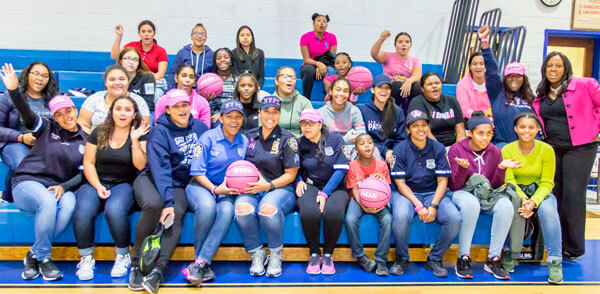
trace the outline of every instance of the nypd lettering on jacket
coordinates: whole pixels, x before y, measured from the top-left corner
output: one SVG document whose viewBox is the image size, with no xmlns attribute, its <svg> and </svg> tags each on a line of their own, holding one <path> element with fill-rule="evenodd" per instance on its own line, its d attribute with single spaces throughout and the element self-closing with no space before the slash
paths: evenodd
<svg viewBox="0 0 600 294">
<path fill-rule="evenodd" d="M 174 141 L 177 146 L 179 151 L 184 154 L 184 158 L 182 159 L 181 164 L 190 166 L 191 162 L 194 157 L 194 150 L 198 141 L 198 137 L 196 133 L 191 133 L 186 136 L 174 137 Z"/>
</svg>

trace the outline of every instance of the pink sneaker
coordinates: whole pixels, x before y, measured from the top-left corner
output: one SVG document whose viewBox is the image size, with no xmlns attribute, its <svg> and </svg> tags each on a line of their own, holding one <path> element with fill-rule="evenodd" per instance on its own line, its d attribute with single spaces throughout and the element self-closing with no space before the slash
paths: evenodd
<svg viewBox="0 0 600 294">
<path fill-rule="evenodd" d="M 334 265 L 333 258 L 331 255 L 327 255 L 322 258 L 322 262 L 321 273 L 325 275 L 331 275 L 336 273 Z"/>
<path fill-rule="evenodd" d="M 320 268 L 322 260 L 320 256 L 318 254 L 314 253 L 310 255 L 310 258 L 309 263 L 306 269 L 306 273 L 313 275 L 317 275 L 321 272 Z"/>
</svg>

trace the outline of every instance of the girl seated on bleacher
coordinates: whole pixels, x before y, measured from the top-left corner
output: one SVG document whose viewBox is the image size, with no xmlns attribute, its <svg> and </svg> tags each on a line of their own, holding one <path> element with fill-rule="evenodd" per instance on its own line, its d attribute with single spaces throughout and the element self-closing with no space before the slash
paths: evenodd
<svg viewBox="0 0 600 294">
<path fill-rule="evenodd" d="M 136 48 L 130 47 L 126 47 L 121 50 L 117 63 L 125 68 L 130 82 L 129 81 L 128 91 L 132 92 L 142 97 L 148 106 L 150 112 L 154 112 L 155 105 L 154 101 L 155 91 L 155 83 L 153 75 L 142 60 L 139 52 Z"/>
<path fill-rule="evenodd" d="M 346 78 L 352 66 L 352 61 L 348 53 L 341 52 L 336 55 L 334 62 L 335 62 L 334 66 L 336 70 L 337 74 L 328 76 L 323 79 L 323 83 L 326 93 L 325 102 L 331 101 L 331 85 L 336 79 L 341 78 Z M 358 100 L 358 96 L 364 93 L 368 89 L 358 88 L 352 92 L 350 96 L 347 100 L 356 106 Z"/>
<path fill-rule="evenodd" d="M 485 76 L 486 70 L 483 57 L 481 52 L 477 51 L 471 54 L 468 60 L 469 71 L 462 79 L 458 81 L 456 88 L 456 97 L 462 109 L 462 113 L 465 119 L 468 120 L 474 111 L 482 111 L 488 115 L 491 107 L 487 92 Z"/>
<path fill-rule="evenodd" d="M 337 51 L 337 37 L 333 34 L 326 31 L 331 17 L 327 15 L 315 13 L 310 17 L 312 18 L 313 30 L 302 35 L 300 39 L 300 46 L 303 62 L 300 71 L 302 79 L 302 93 L 310 100 L 313 85 L 315 80 L 321 80 L 325 77 L 334 73 L 333 60 Z"/>
<path fill-rule="evenodd" d="M 207 31 L 205 26 L 201 23 L 197 23 L 193 28 L 191 32 L 191 43 L 184 46 L 178 51 L 174 60 L 169 70 L 167 79 L 168 83 L 168 89 L 172 89 L 176 87 L 176 82 L 174 78 L 177 69 L 183 64 L 191 65 L 195 72 L 196 80 L 205 73 L 214 72 L 213 59 L 214 52 L 212 50 L 209 46 L 205 44 L 207 39 Z"/>
<path fill-rule="evenodd" d="M 307 108 L 313 108 L 311 103 L 307 98 L 302 95 L 295 89 L 297 78 L 295 71 L 291 67 L 283 66 L 277 72 L 275 79 L 275 92 L 272 94 L 281 100 L 281 110 L 279 124 L 281 127 L 292 133 L 295 137 L 300 137 L 301 133 L 299 120 L 301 111 Z"/>
<path fill-rule="evenodd" d="M 222 103 L 230 98 L 232 100 L 237 80 L 237 70 L 233 64 L 233 53 L 227 48 L 221 48 L 216 50 L 213 57 L 213 61 L 215 68 L 215 73 L 221 77 L 223 84 L 222 93 L 218 96 L 213 96 L 214 94 L 210 94 L 205 97 L 209 102 L 212 118 L 212 122 L 214 123 L 218 121 Z"/>
<path fill-rule="evenodd" d="M 35 214 L 34 228 L 35 234 L 35 240 L 24 261 L 25 267 L 21 277 L 26 280 L 35 279 L 41 274 L 45 280 L 57 280 L 62 278 L 62 274 L 51 258 L 52 241 L 68 226 L 75 207 L 75 196 L 71 190 L 80 184 L 82 177 L 80 172 L 87 136 L 80 125 L 76 123 L 77 111 L 71 99 L 66 96 L 56 96 L 49 101 L 48 106 L 53 118 L 44 118 L 32 111 L 24 96 L 18 89 L 18 81 L 17 76 L 11 64 L 5 64 L 2 68 L 1 77 L 13 103 L 20 114 L 26 128 L 32 130 L 32 135 L 36 138 L 36 142 L 31 151 L 23 160 L 15 172 L 12 182 L 13 186 L 13 195 L 16 206 L 21 209 Z"/>
<path fill-rule="evenodd" d="M 9 92 L 7 90 L 0 100 L 0 155 L 3 161 L 7 166 L 8 170 L 5 179 L 4 190 L 2 194 L 2 199 L 12 202 L 11 181 L 14 171 L 29 152 L 36 140 L 31 131 L 24 126 L 18 111 L 15 107 L 10 98 Z M 26 100 L 33 112 L 42 117 L 51 118 L 51 113 L 48 107 L 48 101 L 57 94 L 59 90 L 57 81 L 49 67 L 44 63 L 36 61 L 27 66 L 21 73 L 19 79 L 19 90 Z"/>
<path fill-rule="evenodd" d="M 236 36 L 236 48 L 232 50 L 233 56 L 233 62 L 234 66 L 238 72 L 249 70 L 255 74 L 259 85 L 258 89 L 262 88 L 264 84 L 265 74 L 265 57 L 263 49 L 256 48 L 253 30 L 248 26 L 244 25 L 238 29 Z"/>
<path fill-rule="evenodd" d="M 238 100 L 242 103 L 244 110 L 244 120 L 240 132 L 244 134 L 249 130 L 258 127 L 259 123 L 259 117 L 260 103 L 258 102 L 259 84 L 252 71 L 246 70 L 239 75 L 234 94 L 234 99 Z"/>
<path fill-rule="evenodd" d="M 106 90 L 97 92 L 85 99 L 76 123 L 80 124 L 85 132 L 90 133 L 97 127 L 105 121 L 113 101 L 120 96 L 129 96 L 136 102 L 143 120 L 150 125 L 150 112 L 148 106 L 142 97 L 136 94 L 128 92 L 129 77 L 125 68 L 120 65 L 112 65 L 107 68 L 104 75 L 104 79 Z"/>
<path fill-rule="evenodd" d="M 359 108 L 348 102 L 348 99 L 351 95 L 350 90 L 350 82 L 344 78 L 338 78 L 331 83 L 329 90 L 330 96 L 332 99 L 323 106 L 319 110 L 323 118 L 323 122 L 328 128 L 329 132 L 336 133 L 343 136 L 344 142 L 350 146 L 346 148 L 354 149 L 352 145 L 355 143 L 356 137 L 360 134 L 365 133 L 365 125 Z"/>
</svg>

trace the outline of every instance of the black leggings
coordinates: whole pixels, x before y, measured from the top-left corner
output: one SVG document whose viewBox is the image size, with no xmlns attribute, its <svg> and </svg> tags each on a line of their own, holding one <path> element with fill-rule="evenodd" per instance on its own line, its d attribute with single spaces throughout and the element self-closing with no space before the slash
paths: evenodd
<svg viewBox="0 0 600 294">
<path fill-rule="evenodd" d="M 144 239 L 153 232 L 156 227 L 162 212 L 164 205 L 162 198 L 158 192 L 148 170 L 143 170 L 134 182 L 133 186 L 135 198 L 141 210 L 140 216 L 135 231 L 135 240 L 132 261 L 134 265 L 138 263 L 142 244 Z M 161 240 L 161 248 L 159 257 L 156 263 L 155 267 L 164 272 L 170 260 L 172 253 L 179 242 L 182 230 L 183 221 L 187 207 L 187 202 L 184 188 L 173 188 L 173 195 L 175 216 L 173 225 L 163 233 Z"/>
<path fill-rule="evenodd" d="M 592 143 L 569 148 L 554 148 L 556 160 L 556 164 L 554 194 L 557 200 L 557 207 L 560 218 L 562 237 L 562 247 L 563 251 L 574 257 L 582 256 L 585 252 L 585 233 L 586 211 L 586 194 L 589 178 L 596 154 L 598 143 Z"/>
<path fill-rule="evenodd" d="M 328 198 L 325 205 L 323 214 L 319 211 L 319 205 L 316 201 L 317 194 L 320 190 L 312 185 L 307 184 L 307 189 L 302 197 L 297 198 L 297 203 L 301 216 L 301 221 L 304 235 L 311 253 L 320 254 L 320 238 L 321 216 L 323 217 L 324 252 L 326 254 L 332 254 L 340 235 L 343 226 L 346 209 L 350 199 L 347 190 L 343 189 L 335 190 Z"/>
<path fill-rule="evenodd" d="M 422 94 L 421 86 L 419 81 L 412 83 L 410 92 L 408 96 L 404 98 L 400 96 L 400 90 L 403 84 L 403 82 L 396 81 L 398 82 L 392 82 L 392 86 L 391 97 L 395 99 L 395 103 L 402 108 L 402 109 L 406 118 L 408 107 L 410 102 L 413 98 Z"/>
</svg>

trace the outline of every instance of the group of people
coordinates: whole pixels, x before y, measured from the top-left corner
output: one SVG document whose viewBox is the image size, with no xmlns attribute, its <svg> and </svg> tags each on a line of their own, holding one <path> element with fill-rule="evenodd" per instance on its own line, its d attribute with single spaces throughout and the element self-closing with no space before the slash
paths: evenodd
<svg viewBox="0 0 600 294">
<path fill-rule="evenodd" d="M 120 48 L 123 27 L 116 26 L 117 37 L 111 54 L 118 64 L 108 67 L 104 76 L 106 89 L 87 98 L 79 112 L 69 97 L 58 94 L 58 85 L 48 65 L 34 61 L 17 76 L 11 64 L 3 65 L 1 76 L 7 91 L 0 101 L 1 154 L 10 171 L 4 197 L 11 196 L 18 208 L 35 213 L 35 242 L 25 257 L 23 279 L 57 280 L 63 276 L 49 255 L 53 240 L 73 220 L 80 260 L 76 276 L 83 281 L 94 278 L 94 219 L 104 210 L 117 255 L 110 276 L 119 277 L 129 274 L 129 289 L 156 293 L 182 232 L 185 211 L 194 212 L 194 261 L 182 271 L 190 283 L 197 286 L 216 277 L 210 263 L 233 221 L 242 236 L 245 250 L 252 255 L 250 275 L 276 277 L 282 274 L 284 218 L 297 207 L 310 253 L 307 274 L 335 274 L 333 251 L 345 224 L 352 253 L 361 269 L 381 275 L 402 275 L 409 265 L 409 229 L 415 215 L 423 222 L 439 222 L 442 230 L 424 266 L 439 278 L 449 276 L 441 257 L 458 235 L 460 249 L 454 272 L 461 278 L 472 278 L 471 242 L 480 212 L 493 215 L 489 253 L 484 268 L 498 279 L 508 279 L 522 250 L 525 221 L 537 213 L 548 254 L 548 282 L 562 284 L 562 259 L 574 261 L 584 253 L 585 191 L 599 139 L 600 86 L 594 79 L 573 77 L 570 62 L 564 54 L 552 51 L 542 62 L 542 80 L 533 95 L 523 65 L 515 62 L 500 70 L 488 43 L 489 28 L 480 27 L 481 51 L 470 58 L 470 72 L 458 86 L 466 88 L 464 99 L 442 94 L 442 80 L 435 72 L 422 73 L 420 61 L 408 55 L 412 40 L 406 32 L 395 36 L 396 52 L 381 52 L 381 45 L 391 34 L 384 30 L 370 52 L 374 59 L 383 65 L 384 73 L 375 77 L 370 89 L 353 89 L 345 77 L 353 63 L 347 53 L 338 53 L 336 36 L 326 31 L 330 17 L 318 14 L 312 16 L 314 30 L 301 37 L 303 94 L 310 95 L 313 79 L 324 79 L 328 102 L 317 111 L 295 88 L 297 77 L 294 68 L 282 66 L 275 75 L 276 92 L 258 95 L 264 81 L 264 52 L 256 47 L 252 31 L 247 25 L 238 30 L 236 50 L 222 48 L 213 52 L 205 43 L 206 28 L 198 23 L 191 32 L 191 43 L 180 50 L 164 82 L 167 66 L 166 52 L 154 41 L 155 25 L 145 20 L 138 28 L 141 40 Z M 363 181 L 370 176 L 392 185 L 390 203 L 377 209 L 364 206 L 357 192 Z M 228 188 L 225 173 L 233 162 L 244 159 L 256 165 L 260 179 L 244 189 Z M 359 237 L 359 220 L 365 214 L 374 214 L 380 226 L 374 260 L 367 257 Z M 140 269 L 142 242 L 159 227 L 163 229 L 159 255 L 150 269 Z M 194 88 L 198 76 L 214 70 L 223 80 L 223 93 L 218 97 L 202 97 Z M 141 211 L 131 252 L 128 216 L 135 209 Z M 389 270 L 386 264 L 392 233 L 396 242 L 396 259 Z M 371 91 L 373 99 L 359 108 L 352 103 L 364 92 Z M 321 218 L 324 238 L 323 251 L 320 247 Z M 265 233 L 268 254 L 258 229 Z"/>
</svg>

